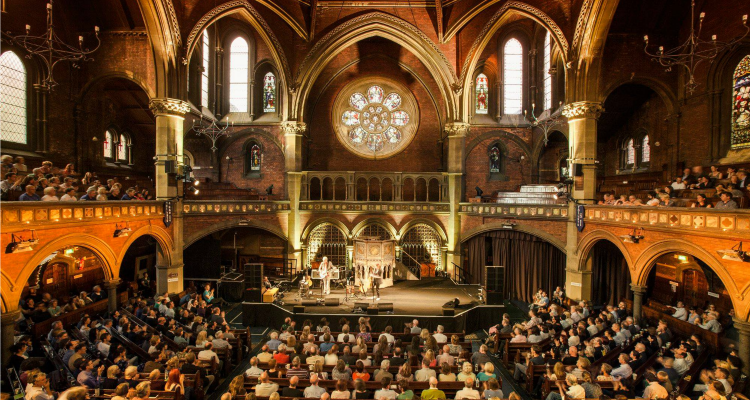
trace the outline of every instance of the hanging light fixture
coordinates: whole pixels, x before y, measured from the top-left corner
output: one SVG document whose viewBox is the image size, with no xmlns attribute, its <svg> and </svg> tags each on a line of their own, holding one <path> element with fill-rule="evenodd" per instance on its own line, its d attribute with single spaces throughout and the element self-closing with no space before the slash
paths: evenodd
<svg viewBox="0 0 750 400">
<path fill-rule="evenodd" d="M 208 126 L 203 126 L 203 120 L 202 115 L 199 122 L 194 122 L 192 129 L 199 136 L 203 135 L 209 138 L 212 142 L 212 147 L 211 149 L 214 153 L 217 150 L 216 143 L 221 137 L 226 136 L 231 136 L 231 134 L 228 130 L 229 126 L 233 127 L 234 123 L 232 121 L 231 126 L 228 122 L 224 127 L 217 126 L 216 120 L 212 120 Z"/>
<path fill-rule="evenodd" d="M 742 15 L 742 24 L 746 30 L 743 35 L 728 42 L 718 41 L 716 35 L 712 35 L 710 40 L 704 40 L 700 38 L 703 22 L 706 15 L 705 11 L 699 14 L 697 30 L 695 24 L 695 0 L 691 0 L 691 18 L 690 33 L 686 41 L 679 46 L 665 51 L 663 46 L 659 46 L 655 53 L 649 51 L 649 35 L 644 36 L 645 46 L 644 50 L 647 56 L 651 57 L 652 61 L 657 61 L 669 71 L 674 67 L 683 67 L 687 71 L 688 81 L 685 85 L 688 93 L 692 94 L 698 85 L 695 80 L 694 76 L 697 66 L 705 61 L 712 62 L 720 53 L 732 49 L 750 34 L 750 28 L 747 24 L 748 14 Z"/>
<path fill-rule="evenodd" d="M 547 118 L 540 120 L 535 116 L 535 103 L 532 101 L 532 110 L 529 117 L 526 110 L 523 111 L 524 119 L 528 121 L 529 125 L 533 128 L 538 128 L 544 133 L 544 145 L 546 146 L 548 142 L 548 134 L 552 131 L 564 126 L 566 122 L 563 118 L 561 113 L 552 114 Z M 559 104 L 561 109 L 563 104 L 562 100 Z"/>
<path fill-rule="evenodd" d="M 12 42 L 22 47 L 29 53 L 26 57 L 30 59 L 34 56 L 39 57 L 42 61 L 46 68 L 43 74 L 43 79 L 40 85 L 48 90 L 52 90 L 58 83 L 54 79 L 53 72 L 56 65 L 62 61 L 78 62 L 87 61 L 91 61 L 94 59 L 87 57 L 100 47 L 101 43 L 99 36 L 99 27 L 95 26 L 96 47 L 92 49 L 84 48 L 83 44 L 84 40 L 83 36 L 79 36 L 77 45 L 70 45 L 64 42 L 59 38 L 54 29 L 53 16 L 53 0 L 49 0 L 47 7 L 47 27 L 46 31 L 43 35 L 35 36 L 31 35 L 31 26 L 27 23 L 25 35 L 12 36 L 8 33 Z"/>
</svg>

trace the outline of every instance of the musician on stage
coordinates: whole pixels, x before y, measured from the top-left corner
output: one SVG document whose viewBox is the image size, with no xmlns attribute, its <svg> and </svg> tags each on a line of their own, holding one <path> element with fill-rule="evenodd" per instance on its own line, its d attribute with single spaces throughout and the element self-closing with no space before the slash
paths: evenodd
<svg viewBox="0 0 750 400">
<path fill-rule="evenodd" d="M 377 294 L 376 300 L 380 300 L 379 288 L 382 283 L 383 270 L 379 264 L 375 264 L 371 269 L 370 273 L 370 277 L 372 285 L 373 297 Z"/>
<path fill-rule="evenodd" d="M 332 267 L 329 262 L 327 257 L 323 257 L 323 259 L 318 268 L 320 277 L 321 277 L 322 293 L 325 295 L 330 294 L 330 282 Z"/>
</svg>

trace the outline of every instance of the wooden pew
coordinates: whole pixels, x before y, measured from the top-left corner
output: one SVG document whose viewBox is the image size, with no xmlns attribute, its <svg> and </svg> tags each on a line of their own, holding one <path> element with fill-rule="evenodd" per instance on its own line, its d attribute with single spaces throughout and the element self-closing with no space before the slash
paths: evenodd
<svg viewBox="0 0 750 400">
<path fill-rule="evenodd" d="M 718 334 L 702 328 L 685 321 L 680 320 L 662 312 L 652 306 L 646 305 L 642 305 L 642 317 L 646 319 L 653 325 L 657 325 L 659 320 L 665 320 L 669 328 L 672 332 L 685 337 L 689 337 L 694 334 L 701 338 L 705 345 L 715 350 L 720 348 L 720 342 L 723 332 Z M 624 300 L 630 309 L 632 306 L 632 301 L 628 300 Z"/>
<path fill-rule="evenodd" d="M 438 389 L 445 391 L 447 396 L 451 397 L 449 393 L 454 394 L 458 391 L 464 388 L 464 382 L 438 382 Z M 409 389 L 417 391 L 424 390 L 429 388 L 428 382 L 409 382 Z M 318 383 L 319 386 L 328 390 L 335 390 L 337 380 L 319 380 Z M 382 388 L 381 382 L 367 381 L 365 383 L 367 390 L 378 390 Z M 245 386 L 248 391 L 258 382 L 258 377 L 250 377 L 245 379 Z M 289 380 L 285 378 L 272 378 L 269 380 L 276 383 L 281 387 L 289 387 Z M 297 387 L 301 389 L 308 387 L 310 383 L 309 379 L 300 380 Z M 354 385 L 353 381 L 348 381 L 348 390 L 354 389 Z"/>
<path fill-rule="evenodd" d="M 506 340 L 505 342 L 503 354 L 503 362 L 507 368 L 511 365 L 510 360 L 512 359 L 514 363 L 520 361 L 521 353 L 530 351 L 532 346 L 538 345 L 544 351 L 552 342 L 552 337 L 537 343 L 510 343 L 510 340 Z"/>
<path fill-rule="evenodd" d="M 49 332 L 53 323 L 57 321 L 61 321 L 65 327 L 79 322 L 84 314 L 87 314 L 93 316 L 106 313 L 108 309 L 108 299 L 103 299 L 73 311 L 65 313 L 38 323 L 33 324 L 30 329 L 33 336 L 38 337 L 46 336 Z M 118 304 L 123 304 L 127 301 L 128 297 L 127 291 L 118 293 Z"/>
<path fill-rule="evenodd" d="M 232 349 L 224 348 L 213 348 L 212 350 L 216 353 L 219 358 L 219 360 L 223 361 L 223 371 L 224 375 L 228 374 L 232 368 Z M 191 351 L 195 353 L 197 358 L 198 353 L 205 349 L 192 346 L 188 346 L 184 351 Z"/>
<path fill-rule="evenodd" d="M 371 366 L 365 367 L 365 370 L 370 373 L 380 369 L 380 366 L 373 365 Z M 328 372 L 332 372 L 336 365 L 323 365 L 323 371 Z M 388 371 L 394 374 L 394 376 L 398 372 L 399 368 L 398 366 L 391 366 Z M 264 370 L 268 370 L 270 368 L 268 363 L 259 363 L 258 367 Z M 431 366 L 430 368 L 436 371 L 437 376 L 441 373 L 441 366 Z M 281 371 L 284 375 L 286 372 L 286 365 L 277 365 L 277 369 Z M 457 373 L 460 372 L 459 366 L 453 365 L 451 368 L 451 372 Z M 309 370 L 311 366 L 310 364 L 301 364 L 300 368 L 304 370 Z M 351 368 L 354 372 L 355 366 L 350 365 L 350 370 Z"/>
<path fill-rule="evenodd" d="M 184 396 L 176 392 L 164 391 L 157 391 L 151 390 L 149 398 L 164 400 L 183 400 Z M 97 397 L 96 393 L 96 389 L 87 389 L 90 399 L 101 399 L 108 400 L 114 397 L 115 389 L 101 389 L 100 393 Z"/>
<path fill-rule="evenodd" d="M 700 376 L 700 372 L 704 367 L 710 356 L 709 351 L 705 351 L 695 359 L 689 370 L 684 374 L 678 383 L 676 388 L 679 394 L 685 394 L 696 384 L 700 384 L 699 378 Z"/>
</svg>

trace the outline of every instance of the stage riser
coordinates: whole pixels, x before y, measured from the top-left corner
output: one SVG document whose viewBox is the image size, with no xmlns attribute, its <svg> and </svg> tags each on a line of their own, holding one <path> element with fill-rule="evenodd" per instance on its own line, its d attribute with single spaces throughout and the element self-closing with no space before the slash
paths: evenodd
<svg viewBox="0 0 750 400">
<path fill-rule="evenodd" d="M 327 318 L 334 331 L 341 330 L 337 323 L 341 317 L 345 317 L 351 322 L 355 323 L 362 316 L 370 317 L 370 323 L 375 331 L 381 331 L 388 325 L 393 327 L 394 332 L 403 332 L 404 324 L 412 322 L 415 318 L 419 320 L 419 326 L 435 331 L 438 325 L 443 325 L 446 332 L 474 332 L 480 329 L 488 329 L 491 325 L 501 322 L 504 306 L 477 306 L 463 312 L 459 315 L 453 316 L 393 315 L 382 314 L 377 315 L 328 313 L 301 313 L 297 314 L 273 304 L 263 303 L 245 303 L 243 305 L 243 324 L 246 326 L 278 328 L 283 324 L 285 318 L 290 317 L 297 322 L 297 326 L 301 327 L 304 320 L 309 319 L 315 324 L 323 317 Z"/>
</svg>

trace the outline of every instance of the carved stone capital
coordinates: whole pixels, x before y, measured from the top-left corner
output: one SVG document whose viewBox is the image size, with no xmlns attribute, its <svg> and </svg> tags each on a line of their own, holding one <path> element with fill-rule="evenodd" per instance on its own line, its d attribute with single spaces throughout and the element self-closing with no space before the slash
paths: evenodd
<svg viewBox="0 0 750 400">
<path fill-rule="evenodd" d="M 282 129 L 285 135 L 299 135 L 304 133 L 307 129 L 307 124 L 303 122 L 293 121 L 286 121 L 281 123 Z"/>
<path fill-rule="evenodd" d="M 161 115 L 184 116 L 190 109 L 189 104 L 186 102 L 178 99 L 166 98 L 155 98 L 150 100 L 149 107 L 154 114 L 155 115 Z"/>
<path fill-rule="evenodd" d="M 16 310 L 9 311 L 2 314 L 0 322 L 4 325 L 6 324 L 10 326 L 12 326 L 19 317 L 21 313 L 20 309 L 16 309 Z"/>
<path fill-rule="evenodd" d="M 602 104 L 597 102 L 581 101 L 583 102 L 578 102 L 567 104 L 563 107 L 562 114 L 569 119 L 581 119 L 585 118 L 594 119 L 598 119 L 604 110 Z"/>
<path fill-rule="evenodd" d="M 741 320 L 735 317 L 733 317 L 733 325 L 739 332 L 742 335 L 750 336 L 750 322 L 744 321 Z"/>
<path fill-rule="evenodd" d="M 630 284 L 630 287 L 633 292 L 639 294 L 644 294 L 646 293 L 648 288 L 646 286 L 642 286 L 633 284 Z"/>
<path fill-rule="evenodd" d="M 445 130 L 449 136 L 466 136 L 468 133 L 470 128 L 470 124 L 462 122 L 455 122 L 451 123 L 447 123 L 445 126 Z"/>
</svg>

